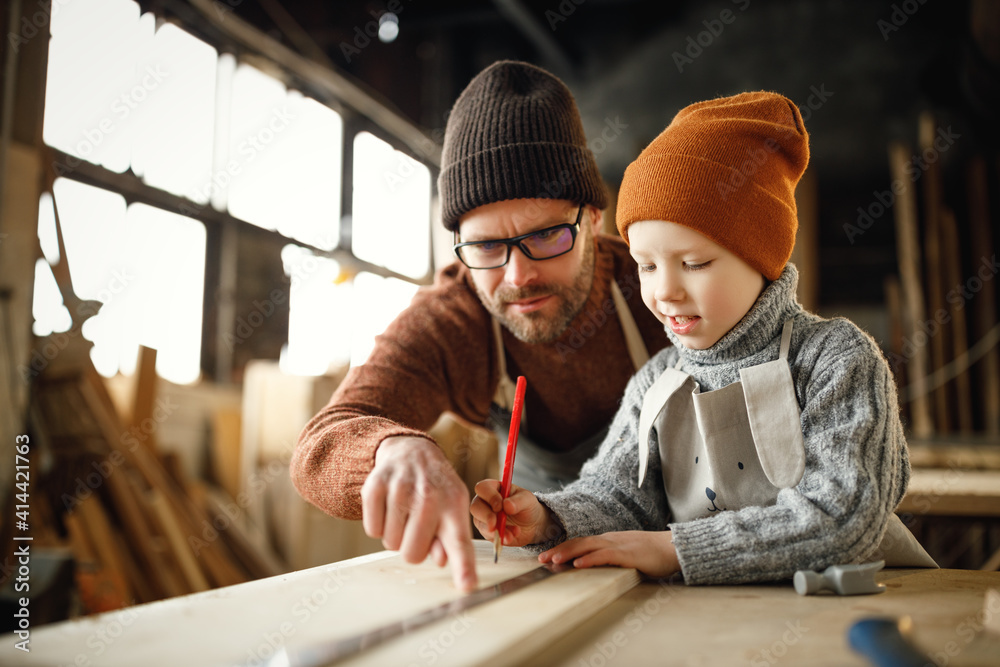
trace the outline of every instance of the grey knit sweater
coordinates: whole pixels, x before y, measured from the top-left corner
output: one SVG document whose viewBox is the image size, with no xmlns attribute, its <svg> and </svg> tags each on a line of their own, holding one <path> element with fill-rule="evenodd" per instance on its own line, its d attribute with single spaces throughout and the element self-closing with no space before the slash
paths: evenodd
<svg viewBox="0 0 1000 667">
<path fill-rule="evenodd" d="M 671 531 L 685 580 L 688 584 L 727 584 L 788 579 L 799 569 L 821 570 L 832 564 L 861 562 L 878 547 L 892 513 L 901 500 L 909 479 L 909 459 L 900 419 L 894 378 L 875 341 L 846 318 L 824 319 L 804 311 L 795 298 L 798 273 L 789 263 L 778 280 L 768 285 L 746 316 L 710 349 L 686 349 L 668 328 L 667 334 L 675 344 L 655 356 L 631 379 L 607 437 L 596 454 L 582 469 L 580 479 L 561 491 L 537 495 L 557 516 L 566 533 L 560 539 L 627 530 Z M 794 317 L 793 333 L 788 357 L 799 405 L 806 453 L 805 471 L 797 487 L 781 490 L 774 505 L 721 512 L 711 517 L 673 524 L 663 485 L 656 441 L 650 438 L 649 468 L 643 488 L 637 488 L 638 455 L 636 434 L 644 394 L 664 370 L 680 360 L 679 369 L 695 378 L 703 392 L 718 389 L 740 380 L 739 369 L 778 359 L 782 323 Z"/>
</svg>

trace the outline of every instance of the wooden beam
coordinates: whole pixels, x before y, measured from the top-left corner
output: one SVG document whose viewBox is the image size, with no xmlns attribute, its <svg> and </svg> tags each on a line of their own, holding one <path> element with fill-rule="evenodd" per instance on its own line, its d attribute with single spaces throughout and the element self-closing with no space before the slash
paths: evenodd
<svg viewBox="0 0 1000 667">
<path fill-rule="evenodd" d="M 911 430 L 916 437 L 927 437 L 935 431 L 926 389 L 927 361 L 926 337 L 923 344 L 916 344 L 920 340 L 916 335 L 926 336 L 918 326 L 926 320 L 922 281 L 922 262 L 919 242 L 916 197 L 907 169 L 911 155 L 910 151 L 904 144 L 892 143 L 889 147 L 889 160 L 893 182 L 902 184 L 894 209 L 898 260 L 902 291 L 907 334 L 913 348 L 912 355 L 908 360 L 907 375 L 909 379 L 907 395 L 911 397 Z"/>
<path fill-rule="evenodd" d="M 961 270 L 961 257 L 957 226 L 954 214 L 950 209 L 943 208 L 940 215 L 940 233 L 942 242 L 943 278 L 949 290 L 964 282 Z M 970 371 L 967 367 L 959 370 L 950 386 L 954 392 L 953 405 L 957 423 L 957 431 L 968 436 L 973 432 L 973 400 L 971 388 Z M 950 354 L 952 361 L 964 359 L 968 353 L 968 343 L 966 317 L 968 310 L 964 303 L 959 307 L 949 307 L 950 320 L 942 325 L 950 328 L 951 349 Z"/>
<path fill-rule="evenodd" d="M 977 268 L 981 265 L 984 253 L 991 249 L 995 250 L 991 221 L 987 167 L 986 161 L 980 156 L 975 156 L 969 163 L 967 176 L 970 234 L 970 266 Z M 978 363 L 978 380 L 976 393 L 981 399 L 984 431 L 992 435 L 1000 435 L 1000 352 L 993 346 Z M 996 296 L 995 280 L 982 281 L 982 289 L 973 299 L 970 305 L 972 310 L 972 339 L 980 341 L 997 323 Z"/>
<path fill-rule="evenodd" d="M 918 319 L 918 324 L 925 322 L 932 333 L 925 333 L 929 339 L 930 359 L 930 370 L 934 371 L 942 368 L 947 362 L 949 331 L 940 320 L 939 314 L 945 313 L 942 281 L 946 270 L 942 248 L 941 219 L 941 209 L 943 205 L 943 188 L 939 156 L 934 161 L 927 160 L 927 169 L 922 178 L 924 201 L 924 277 L 926 288 L 928 314 L 926 320 Z M 949 432 L 951 428 L 949 404 L 949 383 L 944 383 L 933 389 L 931 395 L 935 427 L 938 432 Z M 923 112 L 919 119 L 919 147 L 922 153 L 937 154 L 933 144 L 936 130 L 934 116 L 928 112 Z"/>
<path fill-rule="evenodd" d="M 135 388 L 133 399 L 132 411 L 129 419 L 132 429 L 137 429 L 148 435 L 141 443 L 155 453 L 157 452 L 155 432 L 149 432 L 141 427 L 147 419 L 152 420 L 153 411 L 155 400 L 157 379 L 156 366 L 157 350 L 140 345 L 139 348 Z"/>
</svg>

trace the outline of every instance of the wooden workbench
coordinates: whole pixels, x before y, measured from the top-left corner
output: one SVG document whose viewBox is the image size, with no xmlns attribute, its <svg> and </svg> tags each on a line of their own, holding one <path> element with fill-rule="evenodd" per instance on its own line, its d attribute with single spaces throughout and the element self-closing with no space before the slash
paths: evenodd
<svg viewBox="0 0 1000 667">
<path fill-rule="evenodd" d="M 915 641 L 931 655 L 942 651 L 951 666 L 996 664 L 1000 642 L 975 629 L 1000 620 L 1000 599 L 988 620 L 981 613 L 987 588 L 1000 588 L 1000 573 L 948 570 L 895 570 L 878 573 L 889 589 L 884 594 L 854 597 L 798 596 L 789 583 L 760 586 L 688 587 L 680 583 L 639 582 L 634 570 L 601 568 L 566 572 L 363 653 L 345 665 L 486 665 L 525 664 L 603 667 L 607 665 L 733 665 L 868 664 L 848 648 L 845 637 L 851 622 L 870 615 L 911 615 L 915 625 Z M 0 665 L 144 666 L 263 665 L 277 647 L 302 645 L 351 635 L 462 596 L 451 585 L 449 571 L 429 564 L 406 565 L 397 554 L 384 553 L 136 607 L 104 615 L 32 629 L 29 654 L 14 649 L 14 635 L 0 635 Z M 481 583 L 488 586 L 534 568 L 534 556 L 520 549 L 504 549 L 500 565 L 493 565 L 490 544 L 476 542 Z"/>
</svg>

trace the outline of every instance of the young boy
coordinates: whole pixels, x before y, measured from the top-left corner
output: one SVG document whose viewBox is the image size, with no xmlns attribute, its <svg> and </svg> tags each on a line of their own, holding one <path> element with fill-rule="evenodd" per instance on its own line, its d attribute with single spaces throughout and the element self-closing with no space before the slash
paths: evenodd
<svg viewBox="0 0 1000 667">
<path fill-rule="evenodd" d="M 617 209 L 617 225 L 638 264 L 643 302 L 660 319 L 673 346 L 658 353 L 632 378 L 606 440 L 576 482 L 557 492 L 534 495 L 516 486 L 502 504 L 495 479 L 478 483 L 471 511 L 484 538 L 492 539 L 500 507 L 508 514 L 504 544 L 546 549 L 538 559 L 584 567 L 609 564 L 635 568 L 654 577 L 681 571 L 689 584 L 732 583 L 786 579 L 800 569 L 821 570 L 830 565 L 885 559 L 889 565 L 937 566 L 893 513 L 906 490 L 909 464 L 893 377 L 875 341 L 845 318 L 824 319 L 803 310 L 796 300 L 797 272 L 790 259 L 797 225 L 794 189 L 808 162 L 808 137 L 796 105 L 781 95 L 759 91 L 698 103 L 683 109 L 625 172 Z"/>
</svg>

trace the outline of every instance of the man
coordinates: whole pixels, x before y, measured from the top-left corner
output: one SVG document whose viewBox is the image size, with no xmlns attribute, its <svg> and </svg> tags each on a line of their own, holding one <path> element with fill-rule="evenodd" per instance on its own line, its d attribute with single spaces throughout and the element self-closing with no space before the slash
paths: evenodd
<svg viewBox="0 0 1000 667">
<path fill-rule="evenodd" d="M 410 305 L 380 336 L 367 363 L 351 370 L 326 407 L 304 429 L 291 464 L 293 481 L 304 498 L 335 517 L 363 520 L 366 532 L 414 563 L 431 555 L 439 566 L 451 560 L 455 585 L 466 591 L 476 586 L 467 489 L 436 444 L 424 432 L 447 410 L 473 422 L 507 428 L 515 377 L 525 375 L 527 386 L 514 482 L 533 490 L 553 489 L 576 478 L 581 464 L 596 451 L 632 374 L 667 342 L 662 327 L 642 304 L 634 263 L 620 238 L 597 235 L 607 196 L 571 93 L 559 79 L 533 65 L 503 60 L 477 75 L 458 99 L 447 122 L 439 183 L 444 225 L 456 234 L 457 261 L 439 271 L 433 286 L 420 290 Z"/>
</svg>

